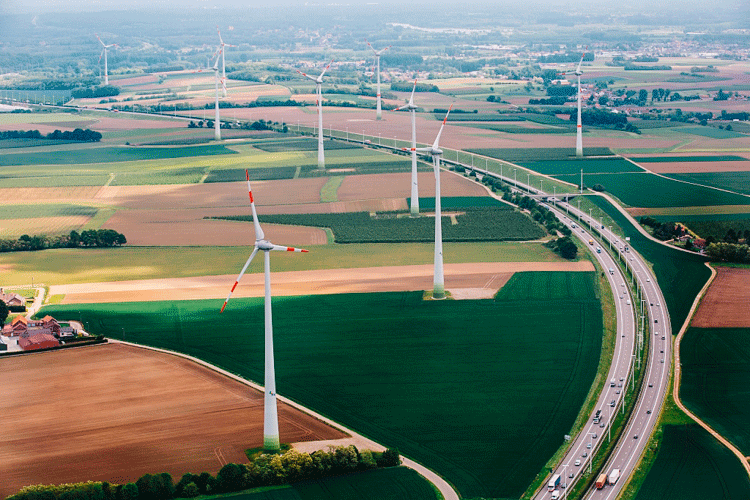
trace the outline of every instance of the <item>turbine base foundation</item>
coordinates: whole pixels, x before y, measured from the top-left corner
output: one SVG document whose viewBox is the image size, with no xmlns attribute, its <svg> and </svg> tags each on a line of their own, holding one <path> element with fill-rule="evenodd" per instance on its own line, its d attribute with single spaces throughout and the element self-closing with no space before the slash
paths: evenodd
<svg viewBox="0 0 750 500">
<path fill-rule="evenodd" d="M 275 452 L 280 451 L 281 447 L 280 446 L 280 439 L 278 435 L 268 436 L 270 435 L 264 435 L 264 450 L 266 451 Z"/>
</svg>

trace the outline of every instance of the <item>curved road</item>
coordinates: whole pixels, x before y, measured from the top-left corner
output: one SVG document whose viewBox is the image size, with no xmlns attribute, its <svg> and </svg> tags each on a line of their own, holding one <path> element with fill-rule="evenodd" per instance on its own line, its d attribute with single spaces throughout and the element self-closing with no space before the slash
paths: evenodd
<svg viewBox="0 0 750 500">
<path fill-rule="evenodd" d="M 570 446 L 566 454 L 552 474 L 561 474 L 561 485 L 572 486 L 585 471 L 596 475 L 620 469 L 620 476 L 615 485 L 608 485 L 599 491 L 593 487 L 584 497 L 588 499 L 613 499 L 617 497 L 633 472 L 654 429 L 668 389 L 672 345 L 671 326 L 668 312 L 664 306 L 664 298 L 654 276 L 644 260 L 633 249 L 626 250 L 626 243 L 602 228 L 585 213 L 579 211 L 568 203 L 558 201 L 553 211 L 559 219 L 569 227 L 573 234 L 588 245 L 590 240 L 594 240 L 594 256 L 605 270 L 613 269 L 607 276 L 614 295 L 617 318 L 617 331 L 613 358 L 607 380 L 589 421 Z M 592 470 L 591 452 L 597 450 L 610 428 L 612 412 L 623 409 L 624 398 L 634 395 L 639 399 L 614 451 L 602 470 Z M 639 303 L 632 297 L 626 278 L 615 259 L 635 272 L 637 288 L 641 290 Z M 634 394 L 633 362 L 647 362 L 643 388 Z M 522 191 L 547 196 L 551 196 L 535 188 L 475 167 L 475 171 L 513 183 Z M 648 359 L 636 360 L 635 342 L 649 342 Z M 538 500 L 552 497 L 545 483 L 533 498 Z M 640 312 L 645 314 L 642 337 L 638 335 Z M 600 409 L 601 422 L 594 423 L 594 413 Z M 570 219 L 569 214 L 577 215 L 581 222 Z M 564 498 L 567 487 L 560 490 L 560 498 Z M 601 254 L 595 250 L 601 245 Z"/>
</svg>

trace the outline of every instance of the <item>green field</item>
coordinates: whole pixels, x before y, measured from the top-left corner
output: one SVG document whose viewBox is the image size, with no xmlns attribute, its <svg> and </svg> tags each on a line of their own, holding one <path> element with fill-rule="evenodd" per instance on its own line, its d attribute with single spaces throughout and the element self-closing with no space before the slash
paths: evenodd
<svg viewBox="0 0 750 500">
<path fill-rule="evenodd" d="M 301 138 L 294 136 L 289 138 L 281 140 L 269 140 L 255 143 L 257 148 L 268 152 L 280 152 L 293 150 L 298 151 L 317 151 L 318 145 L 317 138 Z M 324 146 L 325 150 L 334 150 L 361 149 L 361 146 L 341 141 L 324 140 Z"/>
<path fill-rule="evenodd" d="M 681 344 L 681 356 L 683 371 L 680 394 L 685 405 L 736 446 L 746 455 L 750 454 L 750 329 L 736 328 L 711 329 L 697 328 L 690 328 L 685 335 Z"/>
<path fill-rule="evenodd" d="M 352 212 L 354 213 L 264 215 L 259 218 L 262 223 L 307 226 L 331 228 L 336 243 L 385 243 L 430 242 L 435 240 L 435 216 L 411 218 L 408 212 L 386 212 L 378 213 L 374 216 L 367 212 Z M 546 232 L 528 216 L 505 205 L 481 207 L 465 207 L 445 210 L 441 219 L 443 241 L 523 241 L 539 239 L 545 236 Z M 252 216 L 227 216 L 220 219 L 252 222 Z"/>
<path fill-rule="evenodd" d="M 583 169 L 584 177 L 584 183 L 590 186 L 590 182 L 587 177 L 589 174 L 606 173 L 642 172 L 642 170 L 628 161 L 618 157 L 600 158 L 584 158 L 582 159 L 575 159 L 544 161 L 519 161 L 517 163 L 524 167 L 542 174 L 555 176 L 566 175 L 578 176 L 578 180 L 576 184 L 580 183 L 580 173 Z M 572 182 L 571 178 L 566 181 Z"/>
<path fill-rule="evenodd" d="M 589 186 L 600 183 L 608 192 L 615 196 L 627 206 L 648 208 L 665 207 L 733 205 L 746 205 L 750 200 L 747 196 L 716 190 L 712 188 L 679 182 L 665 177 L 648 173 L 628 173 L 610 174 L 584 174 L 584 185 Z M 579 175 L 555 175 L 554 177 L 567 182 L 579 182 Z"/>
<path fill-rule="evenodd" d="M 594 378 L 601 350 L 602 312 L 594 273 L 519 273 L 510 280 L 498 300 L 424 301 L 421 292 L 363 294 L 275 298 L 274 311 L 277 381 L 279 392 L 416 460 L 446 477 L 464 496 L 519 497 L 562 442 L 563 435 L 569 432 Z M 126 340 L 182 351 L 259 382 L 263 375 L 263 299 L 238 299 L 231 302 L 221 317 L 218 313 L 222 300 L 47 306 L 43 312 L 61 319 L 82 318 L 92 332 L 121 338 L 124 327 Z"/>
<path fill-rule="evenodd" d="M 635 500 L 715 500 L 742 500 L 750 498 L 750 480 L 738 459 L 698 424 L 689 425 L 668 425 L 664 427 L 663 439 L 655 461 L 637 495 Z"/>
<path fill-rule="evenodd" d="M 477 154 L 516 163 L 521 162 L 527 162 L 557 160 L 563 160 L 582 161 L 575 158 L 575 148 L 481 148 L 477 149 L 468 149 L 465 151 Z M 584 148 L 584 156 L 604 156 L 613 155 L 612 151 L 608 148 Z"/>
<path fill-rule="evenodd" d="M 716 139 L 726 139 L 746 137 L 745 135 L 733 131 L 729 131 L 710 126 L 704 126 L 700 127 L 680 127 L 680 132 Z"/>
<path fill-rule="evenodd" d="M 61 217 L 80 216 L 92 217 L 97 214 L 98 209 L 94 207 L 68 204 L 26 204 L 24 205 L 4 205 L 0 211 L 0 220 L 14 219 L 33 218 Z"/>
<path fill-rule="evenodd" d="M 162 147 L 96 147 L 67 151 L 59 151 L 0 154 L 0 166 L 27 165 L 39 164 L 44 165 L 60 165 L 119 162 L 127 161 L 193 157 L 198 156 L 208 156 L 230 154 L 237 154 L 222 144 L 211 144 L 202 146 Z"/>
<path fill-rule="evenodd" d="M 0 253 L 0 267 L 4 286 L 26 284 L 32 281 L 49 285 L 57 284 L 230 274 L 235 275 L 245 262 L 251 250 L 246 247 L 125 247 L 106 249 L 85 248 L 77 249 L 61 249 L 27 252 Z M 387 244 L 322 245 L 309 248 L 310 253 L 288 255 L 281 258 L 272 257 L 273 272 L 339 268 L 351 268 L 432 264 L 434 257 L 434 246 L 420 243 Z M 564 260 L 539 243 L 479 242 L 448 243 L 443 246 L 445 263 L 476 262 L 559 262 Z M 254 264 L 248 272 L 262 272 L 262 268 Z"/>
<path fill-rule="evenodd" d="M 652 264 L 654 273 L 662 290 L 671 318 L 672 331 L 675 335 L 680 329 L 685 321 L 694 300 L 710 276 L 711 272 L 705 265 L 707 259 L 701 255 L 679 251 L 653 241 L 642 235 L 620 211 L 615 209 L 607 200 L 598 196 L 587 197 L 623 230 L 625 235 L 631 237 L 631 245 L 648 261 Z"/>
<path fill-rule="evenodd" d="M 668 177 L 676 179 L 719 188 L 750 195 L 750 172 L 747 171 L 743 172 L 719 172 L 701 173 L 679 174 L 666 174 Z M 745 203 L 750 202 L 749 197 Z"/>
<path fill-rule="evenodd" d="M 416 472 L 404 466 L 363 472 L 344 476 L 306 481 L 286 486 L 260 489 L 244 493 L 203 498 L 207 500 L 211 499 L 234 500 L 434 500 L 439 500 L 439 496 L 428 482 Z"/>
</svg>

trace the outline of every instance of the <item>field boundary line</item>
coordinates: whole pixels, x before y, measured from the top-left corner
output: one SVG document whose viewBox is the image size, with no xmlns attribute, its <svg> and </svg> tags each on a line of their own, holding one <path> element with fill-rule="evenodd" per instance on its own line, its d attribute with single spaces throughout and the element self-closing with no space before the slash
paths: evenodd
<svg viewBox="0 0 750 500">
<path fill-rule="evenodd" d="M 740 461 L 750 478 L 750 463 L 743 453 L 709 425 L 685 407 L 679 396 L 679 387 L 681 379 L 680 346 L 683 337 L 687 330 L 694 313 L 704 296 L 709 287 L 717 275 L 717 270 L 708 263 L 705 264 L 713 273 L 696 298 L 686 319 L 675 341 L 674 352 L 674 363 L 675 371 L 673 391 L 673 399 L 679 408 L 692 419 L 707 431 L 734 454 Z"/>
<path fill-rule="evenodd" d="M 265 390 L 263 386 L 234 374 L 200 359 L 180 352 L 108 338 L 108 342 L 127 345 L 138 348 L 150 350 L 186 359 L 209 369 L 261 392 Z M 459 495 L 447 481 L 435 472 L 413 460 L 402 455 L 402 465 L 414 470 L 435 486 L 443 496 L 445 500 L 459 500 Z M 346 433 L 365 442 L 374 449 L 382 449 L 384 446 L 362 435 L 357 433 L 342 425 L 281 395 L 277 394 L 277 399 L 282 402 L 327 424 L 336 429 Z"/>
<path fill-rule="evenodd" d="M 668 176 L 667 175 L 649 170 L 643 167 L 634 161 L 626 157 L 622 157 L 627 161 L 641 168 L 647 173 L 668 180 L 686 184 L 694 186 L 701 187 L 727 193 L 746 197 L 750 199 L 750 195 L 729 190 L 717 187 L 680 179 L 676 179 Z M 676 175 L 680 175 L 678 172 Z"/>
</svg>

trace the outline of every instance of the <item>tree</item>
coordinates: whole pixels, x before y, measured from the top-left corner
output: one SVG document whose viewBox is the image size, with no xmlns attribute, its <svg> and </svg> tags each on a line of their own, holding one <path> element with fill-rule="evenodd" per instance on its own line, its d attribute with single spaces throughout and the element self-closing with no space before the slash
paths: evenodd
<svg viewBox="0 0 750 500">
<path fill-rule="evenodd" d="M 122 500 L 139 500 L 139 493 L 138 488 L 136 483 L 128 483 L 122 487 L 121 494 Z"/>
<path fill-rule="evenodd" d="M 245 488 L 245 474 L 247 470 L 244 466 L 232 463 L 226 463 L 218 473 L 216 479 L 219 491 L 228 492 L 238 491 Z"/>
<path fill-rule="evenodd" d="M 578 249 L 574 242 L 573 242 L 571 238 L 566 236 L 557 240 L 557 248 L 561 256 L 564 258 L 571 260 L 576 258 Z"/>
<path fill-rule="evenodd" d="M 4 301 L 0 300 L 0 326 L 2 326 L 5 322 L 9 314 L 9 310 L 7 305 Z"/>
<path fill-rule="evenodd" d="M 639 92 L 639 99 L 638 97 L 639 102 L 644 103 L 647 101 L 648 97 L 648 92 L 644 89 L 640 89 Z"/>
</svg>

